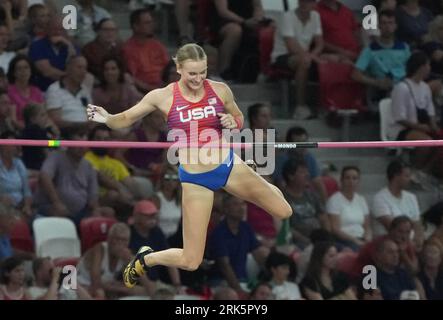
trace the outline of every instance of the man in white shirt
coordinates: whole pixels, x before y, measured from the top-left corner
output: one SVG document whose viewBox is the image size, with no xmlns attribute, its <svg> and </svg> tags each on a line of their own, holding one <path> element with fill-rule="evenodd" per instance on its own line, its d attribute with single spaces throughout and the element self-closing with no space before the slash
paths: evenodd
<svg viewBox="0 0 443 320">
<path fill-rule="evenodd" d="M 295 72 L 295 78 L 297 85 L 297 106 L 295 110 L 295 118 L 302 119 L 306 119 L 311 115 L 311 111 L 306 106 L 305 95 L 308 72 L 312 62 L 319 60 L 319 55 L 323 49 L 322 30 L 320 17 L 318 13 L 314 10 L 316 2 L 313 0 L 299 0 L 299 6 L 296 10 L 285 12 L 279 22 L 278 20 L 277 31 L 274 40 L 274 46 L 271 58 L 273 63 L 276 67 L 287 68 Z M 313 49 L 310 48 L 314 42 Z"/>
<path fill-rule="evenodd" d="M 83 83 L 87 73 L 87 60 L 82 56 L 74 56 L 69 59 L 66 66 L 66 76 L 60 80 L 53 83 L 48 89 L 46 93 L 47 105 L 48 113 L 50 117 L 60 129 L 81 124 L 87 124 L 86 107 L 92 101 L 90 89 L 85 87 Z"/>
<path fill-rule="evenodd" d="M 16 53 L 14 52 L 5 51 L 7 47 L 8 43 L 10 39 L 10 33 L 6 25 L 0 25 L 0 67 L 5 71 L 3 72 L 7 73 L 9 69 L 9 65 L 12 59 L 15 57 Z"/>
<path fill-rule="evenodd" d="M 408 191 L 404 190 L 410 182 L 410 177 L 411 173 L 409 167 L 399 161 L 394 161 L 389 164 L 387 169 L 388 185 L 377 193 L 374 198 L 372 214 L 374 218 L 373 235 L 375 237 L 386 234 L 393 219 L 398 216 L 404 215 L 410 218 L 413 223 L 414 237 L 414 241 L 418 248 L 421 246 L 423 241 L 423 228 L 420 221 L 420 213 L 417 199 L 415 195 Z"/>
</svg>

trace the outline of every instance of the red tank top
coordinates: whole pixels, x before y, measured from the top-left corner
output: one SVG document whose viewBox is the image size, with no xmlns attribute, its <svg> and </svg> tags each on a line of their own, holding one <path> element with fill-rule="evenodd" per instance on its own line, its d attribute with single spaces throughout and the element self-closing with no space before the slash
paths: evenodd
<svg viewBox="0 0 443 320">
<path fill-rule="evenodd" d="M 221 138 L 222 127 L 217 113 L 224 113 L 224 104 L 212 88 L 208 80 L 204 80 L 204 89 L 205 93 L 203 97 L 199 102 L 193 103 L 185 99 L 181 94 L 177 81 L 173 85 L 173 102 L 168 115 L 167 122 L 170 132 L 174 137 L 176 142 L 179 139 L 184 142 L 210 142 L 210 139 L 214 139 L 213 135 L 216 133 L 218 138 Z M 212 135 L 208 137 L 209 132 L 207 131 L 201 134 L 204 129 L 212 129 Z"/>
</svg>

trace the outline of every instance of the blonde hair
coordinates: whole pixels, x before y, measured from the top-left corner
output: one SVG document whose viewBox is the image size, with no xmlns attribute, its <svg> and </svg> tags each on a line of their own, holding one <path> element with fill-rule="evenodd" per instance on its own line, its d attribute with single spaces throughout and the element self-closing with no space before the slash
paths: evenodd
<svg viewBox="0 0 443 320">
<path fill-rule="evenodd" d="M 443 15 L 438 15 L 440 16 L 436 16 L 430 23 L 428 29 L 429 31 L 425 38 L 426 41 L 435 41 L 440 42 L 439 36 L 438 35 L 439 31 L 438 30 L 443 24 Z"/>
<path fill-rule="evenodd" d="M 200 46 L 194 43 L 188 43 L 179 48 L 177 52 L 175 57 L 173 57 L 173 61 L 178 65 L 182 65 L 186 60 L 192 60 L 197 61 L 206 60 L 207 58 L 206 54 L 203 48 Z"/>
</svg>

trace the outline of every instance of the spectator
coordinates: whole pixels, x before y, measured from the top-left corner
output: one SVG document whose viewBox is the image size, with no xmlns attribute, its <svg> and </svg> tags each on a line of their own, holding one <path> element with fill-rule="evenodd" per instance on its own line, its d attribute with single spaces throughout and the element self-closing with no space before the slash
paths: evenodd
<svg viewBox="0 0 443 320">
<path fill-rule="evenodd" d="M 65 76 L 58 81 L 50 85 L 46 94 L 47 100 L 47 110 L 52 121 L 61 129 L 69 127 L 87 124 L 87 119 L 86 108 L 89 103 L 92 103 L 91 93 L 89 89 L 83 85 L 87 72 L 87 60 L 82 56 L 72 56 L 67 62 Z"/>
<path fill-rule="evenodd" d="M 141 246 L 150 246 L 153 250 L 158 251 L 167 249 L 169 247 L 163 231 L 158 226 L 158 215 L 159 211 L 156 205 L 151 200 L 140 200 L 134 207 L 130 230 L 131 230 L 131 234 L 129 246 L 134 255 Z M 167 269 L 169 275 L 169 279 L 172 284 L 177 290 L 181 290 L 181 282 L 180 275 L 177 268 L 169 267 Z M 161 272 L 165 270 L 164 267 L 156 266 L 149 269 L 147 275 L 150 280 L 155 281 L 160 280 Z"/>
<path fill-rule="evenodd" d="M 6 26 L 4 25 L 0 25 L 0 67 L 6 72 L 8 72 L 11 60 L 15 57 L 16 53 L 12 52 L 6 51 L 10 37 L 10 32 Z"/>
<path fill-rule="evenodd" d="M 165 67 L 162 73 L 162 81 L 165 87 L 166 86 L 177 81 L 180 79 L 180 75 L 177 72 L 177 68 L 176 63 L 172 60 L 170 60 L 168 64 Z M 209 70 L 209 65 L 208 68 Z"/>
<path fill-rule="evenodd" d="M 18 153 L 18 148 L 15 146 L 10 146 L 4 145 L 0 147 L 0 194 L 7 202 L 22 213 L 26 218 L 30 218 L 34 215 L 32 208 L 33 199 L 28 182 L 28 175 L 26 168 L 21 159 L 17 157 Z M 0 137 L 2 139 L 15 139 L 18 137 L 12 132 L 4 132 Z"/>
<path fill-rule="evenodd" d="M 274 300 L 275 298 L 272 293 L 272 291 L 271 286 L 267 283 L 263 282 L 258 284 L 257 284 L 252 290 L 249 297 L 249 300 Z"/>
<path fill-rule="evenodd" d="M 443 204 L 442 200 L 427 210 L 423 215 L 423 218 L 425 222 L 430 224 L 435 228 L 433 232 L 430 237 L 432 240 L 439 242 L 443 247 Z"/>
<path fill-rule="evenodd" d="M 11 102 L 6 89 L 0 88 L 0 134 L 7 132 L 15 132 L 19 131 L 22 127 L 16 118 L 15 106 Z"/>
<path fill-rule="evenodd" d="M 325 52 L 334 55 L 334 59 L 340 61 L 350 63 L 354 62 L 357 58 L 360 51 L 360 46 L 359 42 L 360 38 L 360 27 L 355 18 L 351 10 L 337 0 L 320 0 L 317 6 L 317 10 L 320 15 L 325 47 Z"/>
<path fill-rule="evenodd" d="M 166 156 L 166 149 L 132 149 L 122 149 L 121 151 L 124 157 L 120 156 L 125 163 L 135 176 L 140 176 L 157 179 Z M 167 139 L 167 135 L 165 131 L 165 120 L 162 112 L 157 110 L 142 119 L 141 124 L 130 133 L 127 139 L 131 141 L 148 142 L 165 142 Z"/>
<path fill-rule="evenodd" d="M 75 40 L 77 44 L 81 47 L 94 39 L 96 35 L 95 28 L 100 21 L 104 19 L 112 18 L 108 11 L 101 7 L 94 5 L 94 0 L 77 0 L 77 6 L 76 4 L 77 12 L 77 28 L 73 29 L 71 35 Z"/>
<path fill-rule="evenodd" d="M 155 39 L 154 32 L 154 20 L 148 9 L 138 9 L 131 13 L 130 22 L 133 33 L 132 37 L 124 44 L 123 49 L 124 58 L 127 63 L 128 69 L 134 79 L 136 87 L 142 92 L 146 93 L 163 85 L 161 77 L 163 70 L 168 63 L 170 59 L 167 49 L 159 40 Z"/>
<path fill-rule="evenodd" d="M 245 289 L 248 278 L 246 267 L 247 256 L 250 252 L 258 263 L 263 266 L 266 258 L 269 253 L 269 249 L 261 246 L 251 228 L 247 222 L 243 221 L 246 213 L 246 204 L 241 200 L 232 196 L 226 195 L 223 201 L 225 212 L 225 219 L 216 226 L 209 237 L 208 244 L 208 254 L 211 259 L 215 259 L 216 263 L 214 270 L 210 277 L 210 281 L 215 285 L 226 282 L 228 286 L 234 289 L 243 300 L 248 295 Z"/>
<path fill-rule="evenodd" d="M 178 175 L 176 167 L 171 167 L 171 166 L 166 169 L 165 173 L 159 182 L 159 190 L 156 194 L 160 201 L 158 221 L 158 225 L 168 240 L 172 236 L 177 232 L 182 217 L 181 200 L 181 189 Z"/>
<path fill-rule="evenodd" d="M 394 218 L 401 215 L 406 215 L 412 220 L 414 232 L 414 242 L 419 249 L 423 241 L 423 228 L 420 221 L 420 213 L 417 199 L 415 195 L 404 189 L 410 184 L 410 168 L 406 165 L 398 161 L 392 161 L 388 166 L 387 170 L 388 186 L 380 190 L 374 197 L 372 213 L 374 217 L 374 224 L 372 229 L 374 237 L 376 237 L 387 233 Z"/>
<path fill-rule="evenodd" d="M 77 50 L 73 44 L 68 38 L 66 34 L 66 30 L 63 27 L 61 17 L 56 17 L 52 19 L 48 25 L 47 36 L 31 43 L 29 51 L 29 56 L 31 60 L 35 65 L 37 71 L 35 79 L 35 83 L 42 91 L 46 91 L 49 86 L 54 82 L 59 80 L 65 76 L 65 70 L 68 59 L 77 54 Z"/>
<path fill-rule="evenodd" d="M 370 233 L 369 218 L 369 211 L 367 203 L 364 197 L 357 193 L 360 180 L 360 171 L 359 167 L 350 166 L 342 168 L 341 179 L 341 190 L 337 192 L 327 201 L 326 210 L 328 212 L 331 225 L 331 231 L 337 238 L 339 244 L 345 247 L 349 247 L 355 251 L 358 251 L 359 247 L 369 240 Z"/>
<path fill-rule="evenodd" d="M 295 73 L 296 89 L 296 99 L 297 103 L 294 116 L 298 119 L 305 119 L 311 117 L 311 111 L 306 105 L 306 86 L 308 78 L 308 74 L 312 63 L 320 61 L 320 55 L 323 50 L 322 28 L 319 14 L 315 10 L 315 0 L 300 0 L 298 8 L 293 11 L 288 11 L 284 13 L 282 18 L 277 22 L 277 34 L 274 38 L 274 45 L 271 57 L 274 65 L 289 69 Z"/>
<path fill-rule="evenodd" d="M 276 243 L 277 232 L 278 222 L 274 221 L 273 217 L 261 208 L 252 203 L 247 202 L 247 221 L 250 225 L 255 233 L 257 238 L 260 242 L 263 245 L 270 248 L 274 247 Z M 262 176 L 267 180 L 269 181 L 267 176 Z"/>
<path fill-rule="evenodd" d="M 291 159 L 304 161 L 308 168 L 310 181 L 317 192 L 320 196 L 323 203 L 326 203 L 327 198 L 327 193 L 325 185 L 321 176 L 321 172 L 319 164 L 314 154 L 308 151 L 308 149 L 302 148 L 295 148 L 287 151 L 277 157 L 275 170 L 273 176 L 274 179 L 278 185 L 283 186 L 284 184 L 282 173 L 284 164 Z M 286 136 L 286 142 L 307 142 L 309 138 L 308 134 L 305 128 L 296 126 L 288 129 Z"/>
<path fill-rule="evenodd" d="M 324 207 L 316 193 L 312 191 L 308 188 L 309 176 L 308 168 L 304 162 L 291 159 L 285 165 L 283 169 L 283 176 L 287 186 L 282 190 L 286 199 L 293 209 L 293 214 L 290 219 L 291 229 L 294 243 L 301 249 L 310 244 L 309 236 L 312 231 L 321 227 L 326 230 L 330 229 L 328 218 L 325 212 Z"/>
<path fill-rule="evenodd" d="M 400 300 L 401 296 L 404 291 L 415 291 L 417 288 L 414 279 L 410 276 L 406 270 L 402 269 L 399 265 L 400 258 L 399 257 L 399 250 L 397 245 L 392 239 L 384 239 L 378 243 L 376 248 L 375 265 L 377 269 L 377 286 L 381 291 L 384 300 Z"/>
<path fill-rule="evenodd" d="M 429 300 L 443 300 L 443 249 L 439 242 L 434 241 L 430 240 L 430 241 L 425 242 L 421 255 L 421 270 L 418 275 L 418 279 L 419 279 L 425 291 L 426 297 Z"/>
<path fill-rule="evenodd" d="M 425 51 L 430 59 L 431 63 L 431 78 L 439 77 L 443 76 L 443 15 L 439 15 L 430 23 L 429 28 L 429 32 L 427 36 L 425 42 L 421 48 Z"/>
<path fill-rule="evenodd" d="M 25 273 L 24 262 L 22 259 L 15 257 L 10 257 L 2 261 L 0 271 L 1 269 L 1 281 L 2 285 L 0 285 L 0 300 L 29 300 L 29 294 L 26 287 L 25 280 Z"/>
<path fill-rule="evenodd" d="M 29 30 L 29 35 L 32 42 L 44 38 L 47 34 L 48 29 L 48 25 L 50 22 L 50 12 L 48 7 L 44 4 L 35 4 L 28 7 Z"/>
<path fill-rule="evenodd" d="M 392 123 L 390 127 L 390 136 L 397 137 L 397 140 L 432 140 L 439 130 L 436 121 L 436 115 L 430 88 L 424 81 L 428 76 L 430 71 L 430 61 L 424 52 L 415 52 L 409 59 L 407 63 L 407 78 L 395 86 L 392 95 Z M 418 148 L 415 152 L 415 156 L 414 165 L 420 170 L 433 170 L 433 158 L 436 156 L 431 148 Z"/>
<path fill-rule="evenodd" d="M 433 17 L 432 13 L 427 9 L 419 5 L 419 0 L 405 0 L 404 3 L 397 8 L 398 34 L 400 40 L 404 41 L 410 44 L 413 48 L 421 44 L 422 44 L 423 38 L 428 32 L 428 24 L 432 21 Z"/>
<path fill-rule="evenodd" d="M 131 289 L 126 288 L 120 279 L 120 275 L 123 269 L 131 258 L 131 253 L 128 247 L 129 246 L 130 232 L 129 227 L 123 223 L 116 223 L 110 229 L 106 240 L 97 244 L 84 253 L 77 266 L 78 274 L 78 283 L 88 289 L 90 295 L 95 298 L 105 298 L 103 297 L 113 298 L 131 295 L 144 295 L 153 293 L 153 288 L 151 283 L 145 278 L 140 279 L 142 285 Z"/>
<path fill-rule="evenodd" d="M 122 112 L 140 101 L 142 97 L 141 93 L 137 91 L 134 85 L 124 78 L 125 72 L 123 64 L 119 58 L 112 56 L 108 57 L 103 57 L 99 77 L 100 81 L 100 85 L 93 90 L 92 97 L 94 104 L 101 106 L 105 106 L 110 113 L 114 114 Z"/>
<path fill-rule="evenodd" d="M 0 90 L 2 90 L 7 91 L 8 83 L 8 81 L 5 73 L 3 69 L 3 68 L 0 67 Z"/>
<path fill-rule="evenodd" d="M 297 260 L 297 272 L 296 283 L 300 283 L 306 275 L 306 271 L 310 262 L 314 246 L 318 242 L 333 242 L 335 239 L 333 235 L 327 231 L 323 229 L 316 229 L 311 232 L 310 237 L 311 244 L 304 249 L 300 254 Z"/>
<path fill-rule="evenodd" d="M 60 133 L 58 129 L 49 118 L 46 110 L 44 106 L 39 104 L 28 104 L 24 110 L 24 117 L 25 127 L 20 138 L 24 139 L 47 140 L 59 139 Z M 22 147 L 22 159 L 27 169 L 39 171 L 49 152 L 48 148 L 38 147 L 26 147 Z"/>
<path fill-rule="evenodd" d="M 97 174 L 91 165 L 83 157 L 87 150 L 85 148 L 75 147 L 63 150 L 52 152 L 44 162 L 40 171 L 39 180 L 39 185 L 35 197 L 35 201 L 41 215 L 69 217 L 78 225 L 82 218 L 91 215 L 95 216 L 106 215 L 113 215 L 108 209 L 100 208 L 98 202 L 98 187 Z M 87 136 L 84 129 L 80 128 L 75 128 L 68 130 L 65 134 L 65 138 L 73 140 L 87 140 Z"/>
<path fill-rule="evenodd" d="M 73 299 L 90 300 L 92 298 L 82 285 L 78 284 L 75 290 L 70 289 L 66 289 L 61 285 L 62 267 L 55 267 L 52 259 L 48 257 L 44 258 L 35 258 L 32 264 L 34 279 L 34 285 L 28 289 L 30 299 L 35 300 L 64 300 Z"/>
<path fill-rule="evenodd" d="M 5 259 L 10 257 L 14 255 L 13 249 L 11 245 L 10 239 L 10 235 L 12 231 L 17 220 L 17 216 L 10 206 L 6 205 L 3 198 L 0 201 L 0 262 Z"/>
<path fill-rule="evenodd" d="M 22 55 L 18 55 L 11 61 L 9 70 L 7 75 L 9 83 L 8 90 L 8 94 L 11 101 L 15 106 L 17 120 L 22 126 L 24 123 L 24 119 L 23 110 L 26 105 L 34 103 L 37 104 L 44 104 L 45 100 L 42 93 L 39 88 L 31 84 L 30 82 L 33 76 L 33 68 L 32 63 L 27 56 Z"/>
<path fill-rule="evenodd" d="M 82 52 L 88 61 L 89 70 L 94 76 L 99 77 L 102 72 L 102 68 L 104 64 L 104 58 L 110 56 L 118 57 L 120 59 L 122 55 L 122 43 L 118 36 L 118 28 L 114 21 L 109 18 L 104 18 L 95 27 L 98 36 L 92 41 L 88 43 L 83 47 Z"/>
<path fill-rule="evenodd" d="M 386 235 L 380 236 L 369 242 L 361 248 L 352 268 L 351 274 L 355 279 L 361 277 L 363 268 L 366 265 L 375 265 L 376 246 L 382 241 L 388 238 L 396 243 L 400 254 L 400 265 L 411 274 L 416 274 L 419 266 L 415 246 L 411 240 L 412 224 L 411 219 L 406 216 L 397 216 L 392 221 L 389 228 L 389 233 Z"/>
<path fill-rule="evenodd" d="M 441 14 L 443 11 L 443 2 L 440 0 L 422 0 L 420 3 L 421 5 L 431 11 L 434 16 Z"/>
<path fill-rule="evenodd" d="M 386 10 L 395 10 L 397 6 L 397 0 L 373 0 L 372 3 L 379 11 Z"/>
<path fill-rule="evenodd" d="M 260 0 L 246 0 L 242 1 L 230 0 L 214 0 L 215 11 L 210 26 L 214 33 L 218 34 L 220 43 L 219 50 L 219 62 L 218 71 L 223 79 L 228 80 L 233 78 L 232 62 L 235 54 L 240 47 L 242 40 L 246 36 L 254 32 L 263 20 L 263 9 Z"/>
<path fill-rule="evenodd" d="M 351 288 L 346 275 L 336 270 L 337 250 L 333 244 L 329 242 L 319 242 L 315 244 L 305 278 L 303 280 L 300 285 L 304 296 L 310 300 L 355 300 L 356 296 Z"/>
<path fill-rule="evenodd" d="M 27 1 L 23 0 L 9 0 L 4 2 L 9 2 L 9 5 L 8 5 L 11 16 L 13 20 L 13 25 L 14 29 L 19 23 L 23 22 L 27 16 Z"/>
<path fill-rule="evenodd" d="M 402 80 L 406 75 L 406 63 L 410 56 L 410 51 L 409 47 L 406 43 L 396 39 L 395 34 L 397 28 L 395 12 L 391 10 L 383 10 L 378 13 L 380 35 L 370 42 L 368 46 L 364 48 L 356 62 L 352 77 L 356 81 L 368 86 L 374 91 L 371 98 L 377 102 L 383 98 L 388 96 L 394 84 Z"/>
<path fill-rule="evenodd" d="M 290 268 L 293 262 L 289 257 L 283 254 L 276 252 L 272 252 L 268 257 L 266 264 L 267 269 L 271 272 L 272 276 L 270 283 L 272 288 L 272 292 L 276 300 L 298 300 L 302 299 L 300 291 L 298 285 L 294 282 L 288 280 L 290 273 Z"/>
<path fill-rule="evenodd" d="M 213 300 L 239 300 L 239 297 L 236 291 L 233 289 L 229 287 L 221 287 L 217 289 L 216 288 L 213 298 Z"/>
<path fill-rule="evenodd" d="M 109 150 L 105 148 L 93 148 L 85 154 L 85 159 L 89 162 L 98 173 L 98 182 L 101 187 L 100 194 L 100 203 L 107 206 L 120 208 L 126 206 L 133 206 L 137 198 L 151 196 L 144 190 L 140 190 L 141 188 L 138 183 L 130 174 L 126 166 L 119 160 L 109 155 Z M 109 141 L 111 138 L 111 129 L 104 125 L 98 125 L 92 129 L 89 135 L 89 140 L 94 141 Z M 119 212 L 121 218 L 121 213 Z"/>
</svg>

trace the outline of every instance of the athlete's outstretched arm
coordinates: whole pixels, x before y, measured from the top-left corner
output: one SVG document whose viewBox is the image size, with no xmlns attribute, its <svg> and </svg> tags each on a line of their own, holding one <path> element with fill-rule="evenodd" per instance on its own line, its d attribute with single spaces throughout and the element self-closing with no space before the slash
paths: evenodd
<svg viewBox="0 0 443 320">
<path fill-rule="evenodd" d="M 157 100 L 159 94 L 159 90 L 153 90 L 144 96 L 142 100 L 134 106 L 120 113 L 112 115 L 107 112 L 104 108 L 97 106 L 89 104 L 87 108 L 87 114 L 89 120 L 105 124 L 112 129 L 120 129 L 124 128 L 129 127 L 134 123 L 145 116 L 152 112 L 156 110 Z"/>
<path fill-rule="evenodd" d="M 219 114 L 222 125 L 224 128 L 233 129 L 237 129 L 235 128 L 242 129 L 244 121 L 244 117 L 241 111 L 235 101 L 234 96 L 230 88 L 225 84 L 221 84 L 223 87 L 223 94 L 222 96 L 226 113 L 221 113 Z"/>
</svg>

